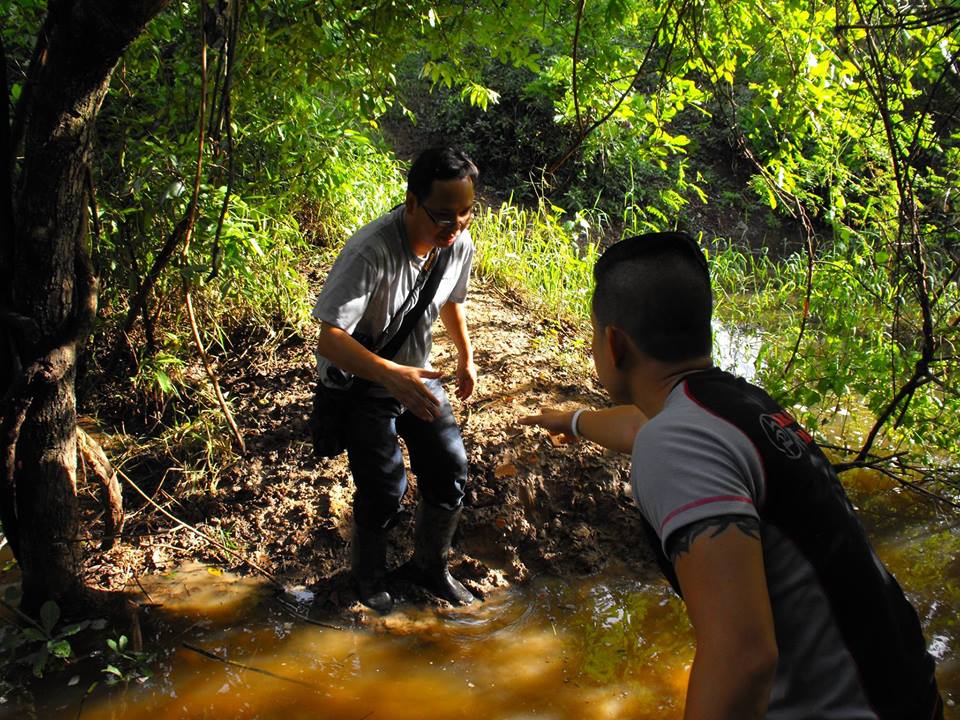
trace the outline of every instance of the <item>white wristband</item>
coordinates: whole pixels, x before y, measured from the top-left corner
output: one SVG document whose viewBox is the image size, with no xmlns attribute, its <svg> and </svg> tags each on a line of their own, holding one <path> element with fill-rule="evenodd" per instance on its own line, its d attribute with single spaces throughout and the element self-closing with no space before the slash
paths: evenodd
<svg viewBox="0 0 960 720">
<path fill-rule="evenodd" d="M 580 408 L 573 413 L 571 420 L 570 432 L 573 437 L 578 439 L 582 437 L 578 430 L 578 421 L 581 414 L 585 412 L 586 408 Z"/>
</svg>

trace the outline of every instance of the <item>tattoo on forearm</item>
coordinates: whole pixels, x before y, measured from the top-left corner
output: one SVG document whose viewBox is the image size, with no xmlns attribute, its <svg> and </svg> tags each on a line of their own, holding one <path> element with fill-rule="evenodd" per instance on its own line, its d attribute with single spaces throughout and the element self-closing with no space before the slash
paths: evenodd
<svg viewBox="0 0 960 720">
<path fill-rule="evenodd" d="M 742 515 L 720 515 L 691 523 L 674 532 L 667 541 L 667 554 L 671 562 L 675 562 L 679 556 L 689 551 L 695 539 L 705 532 L 712 531 L 708 537 L 712 538 L 719 535 L 732 525 L 749 537 L 760 540 L 760 527 L 759 522 L 756 518 Z"/>
</svg>

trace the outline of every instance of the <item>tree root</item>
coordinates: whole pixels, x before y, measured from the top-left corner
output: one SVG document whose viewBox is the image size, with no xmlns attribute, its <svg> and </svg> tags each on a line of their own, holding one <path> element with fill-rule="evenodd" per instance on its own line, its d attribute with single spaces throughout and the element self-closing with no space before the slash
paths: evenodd
<svg viewBox="0 0 960 720">
<path fill-rule="evenodd" d="M 124 518 L 122 495 L 118 478 L 116 473 L 98 442 L 78 425 L 77 430 L 77 446 L 85 468 L 89 469 L 100 487 L 100 501 L 104 514 L 105 526 L 101 549 L 110 549 L 115 546 L 123 528 Z"/>
</svg>

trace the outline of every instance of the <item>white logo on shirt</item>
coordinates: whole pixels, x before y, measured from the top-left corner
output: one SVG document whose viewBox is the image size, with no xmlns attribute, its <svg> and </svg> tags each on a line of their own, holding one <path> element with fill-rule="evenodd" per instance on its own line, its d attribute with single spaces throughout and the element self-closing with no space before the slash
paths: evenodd
<svg viewBox="0 0 960 720">
<path fill-rule="evenodd" d="M 799 459 L 803 453 L 804 444 L 791 428 L 782 424 L 775 416 L 763 413 L 760 417 L 760 423 L 767 438 L 773 445 L 790 459 Z"/>
</svg>

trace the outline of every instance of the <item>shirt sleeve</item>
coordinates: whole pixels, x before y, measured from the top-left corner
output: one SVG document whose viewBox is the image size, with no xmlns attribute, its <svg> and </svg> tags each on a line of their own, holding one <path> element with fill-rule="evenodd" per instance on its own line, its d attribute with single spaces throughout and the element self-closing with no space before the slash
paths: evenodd
<svg viewBox="0 0 960 720">
<path fill-rule="evenodd" d="M 459 276 L 448 298 L 448 302 L 461 303 L 465 302 L 474 253 L 474 247 L 471 236 L 460 240 L 464 245 L 464 253 Z"/>
<path fill-rule="evenodd" d="M 665 553 L 668 539 L 673 533 L 694 522 L 722 515 L 740 515 L 759 518 L 757 507 L 761 469 L 756 452 L 745 438 L 741 441 L 734 435 L 678 422 L 659 423 L 651 422 L 638 433 L 634 447 L 631 473 L 635 497 L 643 513 L 657 533 Z"/>
<path fill-rule="evenodd" d="M 380 280 L 383 272 L 374 261 L 365 254 L 347 249 L 336 260 L 328 275 L 312 312 L 313 317 L 348 332 L 352 333 L 361 319 Z"/>
</svg>

